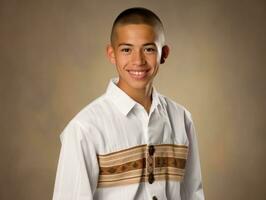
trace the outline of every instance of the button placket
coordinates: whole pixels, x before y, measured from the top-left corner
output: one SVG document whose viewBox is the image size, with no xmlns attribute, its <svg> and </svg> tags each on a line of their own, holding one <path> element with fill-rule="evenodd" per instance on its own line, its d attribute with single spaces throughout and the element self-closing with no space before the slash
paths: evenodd
<svg viewBox="0 0 266 200">
<path fill-rule="evenodd" d="M 155 180 L 154 175 L 154 159 L 155 161 L 154 157 L 155 149 L 153 145 L 149 145 L 151 146 L 148 146 L 147 159 L 146 158 L 147 165 L 146 165 L 147 167 L 148 181 L 151 185 Z"/>
<path fill-rule="evenodd" d="M 146 142 L 148 141 L 148 130 L 149 118 L 147 114 L 145 109 L 142 107 L 138 107 L 138 117 L 141 123 L 144 135 Z"/>
</svg>

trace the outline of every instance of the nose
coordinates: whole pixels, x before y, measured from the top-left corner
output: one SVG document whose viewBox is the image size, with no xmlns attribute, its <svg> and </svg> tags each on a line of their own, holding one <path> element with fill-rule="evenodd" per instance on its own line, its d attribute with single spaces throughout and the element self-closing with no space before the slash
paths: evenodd
<svg viewBox="0 0 266 200">
<path fill-rule="evenodd" d="M 146 61 L 145 62 L 145 57 L 144 53 L 140 50 L 138 51 L 134 51 L 132 55 L 132 63 L 135 65 L 144 65 Z"/>
</svg>

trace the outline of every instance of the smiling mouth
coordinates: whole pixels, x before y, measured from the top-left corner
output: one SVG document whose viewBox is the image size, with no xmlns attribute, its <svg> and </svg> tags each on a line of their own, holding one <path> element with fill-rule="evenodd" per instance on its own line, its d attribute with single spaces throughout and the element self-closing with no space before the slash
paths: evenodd
<svg viewBox="0 0 266 200">
<path fill-rule="evenodd" d="M 141 79 L 145 78 L 149 70 L 127 70 L 132 78 L 137 79 Z"/>
</svg>

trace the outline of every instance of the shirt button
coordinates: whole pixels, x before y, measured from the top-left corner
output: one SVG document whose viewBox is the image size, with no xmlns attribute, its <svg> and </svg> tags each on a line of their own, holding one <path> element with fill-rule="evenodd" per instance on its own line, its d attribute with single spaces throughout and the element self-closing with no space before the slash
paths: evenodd
<svg viewBox="0 0 266 200">
<path fill-rule="evenodd" d="M 151 185 L 154 181 L 154 177 L 153 173 L 150 173 L 148 177 L 148 181 Z"/>
<path fill-rule="evenodd" d="M 152 156 L 153 156 L 153 155 L 155 151 L 155 149 L 153 145 L 150 145 L 148 151 L 149 151 L 149 155 Z"/>
<path fill-rule="evenodd" d="M 155 195 L 154 197 L 153 195 L 152 200 L 158 200 L 158 199 Z"/>
</svg>

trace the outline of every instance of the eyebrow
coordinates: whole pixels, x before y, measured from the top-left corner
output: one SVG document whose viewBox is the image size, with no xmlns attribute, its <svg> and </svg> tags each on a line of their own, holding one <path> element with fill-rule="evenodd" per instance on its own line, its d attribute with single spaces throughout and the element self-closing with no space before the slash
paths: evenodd
<svg viewBox="0 0 266 200">
<path fill-rule="evenodd" d="M 122 43 L 118 45 L 118 47 L 123 46 L 135 46 L 133 44 L 127 43 Z M 142 46 L 148 46 L 153 45 L 151 46 L 156 46 L 156 44 L 154 43 L 146 43 Z"/>
</svg>

